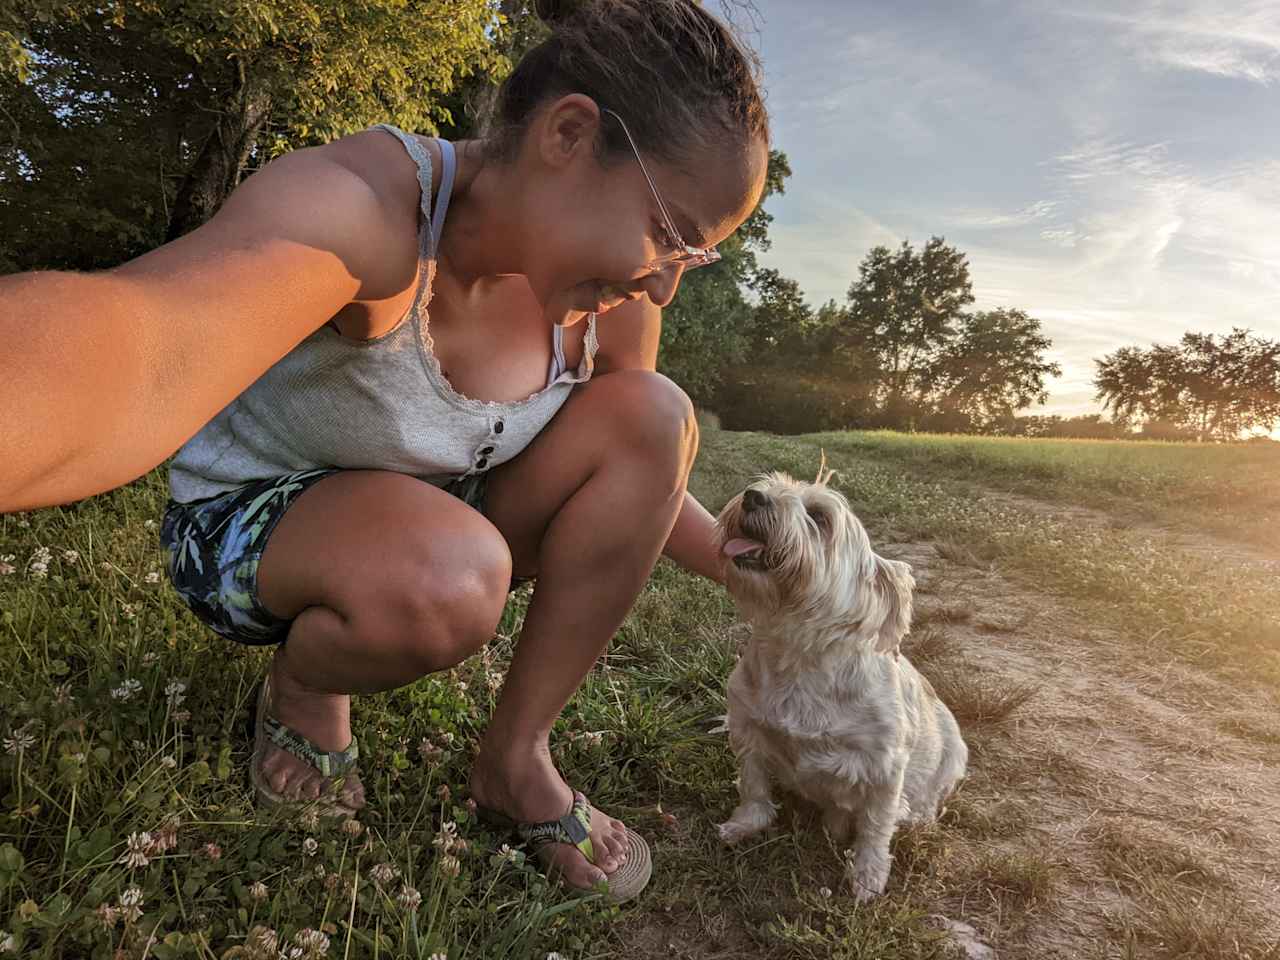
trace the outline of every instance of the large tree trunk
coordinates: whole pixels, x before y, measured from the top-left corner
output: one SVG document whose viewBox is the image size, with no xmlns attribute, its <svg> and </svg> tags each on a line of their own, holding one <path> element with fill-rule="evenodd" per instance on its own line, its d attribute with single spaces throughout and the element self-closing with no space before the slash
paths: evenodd
<svg viewBox="0 0 1280 960">
<path fill-rule="evenodd" d="M 251 152 L 269 117 L 272 102 L 269 90 L 262 84 L 247 76 L 243 63 L 237 62 L 235 82 L 230 95 L 222 106 L 217 120 L 177 193 L 167 231 L 166 242 L 175 239 L 206 222 L 238 184 Z"/>
</svg>

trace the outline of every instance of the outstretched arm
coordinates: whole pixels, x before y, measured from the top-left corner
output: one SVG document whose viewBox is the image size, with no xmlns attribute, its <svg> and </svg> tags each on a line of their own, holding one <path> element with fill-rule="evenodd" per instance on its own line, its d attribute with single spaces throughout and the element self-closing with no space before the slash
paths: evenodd
<svg viewBox="0 0 1280 960">
<path fill-rule="evenodd" d="M 321 147 L 286 155 L 244 181 L 212 220 L 195 231 L 112 270 L 98 273 L 36 272 L 0 278 L 0 513 L 68 502 L 127 483 L 156 466 L 284 354 L 365 290 L 386 285 L 387 232 L 378 197 L 364 180 Z"/>
</svg>

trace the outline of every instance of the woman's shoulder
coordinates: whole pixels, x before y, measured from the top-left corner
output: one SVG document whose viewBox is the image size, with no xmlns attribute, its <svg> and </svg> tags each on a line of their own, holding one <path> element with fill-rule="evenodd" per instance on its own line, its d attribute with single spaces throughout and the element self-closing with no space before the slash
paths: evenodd
<svg viewBox="0 0 1280 960">
<path fill-rule="evenodd" d="M 415 221 L 421 195 L 417 163 L 404 143 L 387 129 L 370 128 L 335 140 L 323 147 L 334 161 L 346 167 L 366 182 L 387 208 L 394 213 L 408 216 Z M 406 137 L 419 153 L 430 157 L 433 195 L 439 187 L 443 165 L 439 145 L 434 139 L 405 132 Z"/>
</svg>

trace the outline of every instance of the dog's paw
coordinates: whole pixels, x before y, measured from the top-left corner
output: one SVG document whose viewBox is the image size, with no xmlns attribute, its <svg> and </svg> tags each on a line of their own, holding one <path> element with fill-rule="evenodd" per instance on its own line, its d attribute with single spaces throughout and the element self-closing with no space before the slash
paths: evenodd
<svg viewBox="0 0 1280 960">
<path fill-rule="evenodd" d="M 889 875 L 889 868 L 887 864 L 881 865 L 864 864 L 849 870 L 846 874 L 851 891 L 856 901 L 860 903 L 868 902 L 883 893 L 886 889 Z"/>
<path fill-rule="evenodd" d="M 728 846 L 734 845 L 756 832 L 750 825 L 732 820 L 718 825 L 717 829 L 719 837 L 722 843 Z"/>
</svg>

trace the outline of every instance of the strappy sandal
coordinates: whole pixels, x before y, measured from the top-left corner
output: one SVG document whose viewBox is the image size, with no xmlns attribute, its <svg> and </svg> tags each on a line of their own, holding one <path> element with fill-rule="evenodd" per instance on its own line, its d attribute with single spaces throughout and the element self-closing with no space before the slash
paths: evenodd
<svg viewBox="0 0 1280 960">
<path fill-rule="evenodd" d="M 567 844 L 577 848 L 590 863 L 595 864 L 594 849 L 589 833 L 592 807 L 582 792 L 575 791 L 570 810 L 559 819 L 540 822 L 518 822 L 496 810 L 479 806 L 477 812 L 481 819 L 496 828 L 509 831 L 528 846 L 532 854 L 551 844 Z M 608 900 L 618 904 L 638 896 L 649 882 L 652 871 L 652 860 L 647 841 L 628 827 L 626 859 L 617 870 L 606 877 Z"/>
<path fill-rule="evenodd" d="M 282 723 L 268 712 L 270 697 L 270 673 L 264 677 L 258 692 L 253 737 L 254 744 L 249 766 L 250 780 L 260 805 L 270 807 L 285 805 L 298 805 L 314 809 L 321 816 L 348 818 L 355 816 L 357 811 L 333 796 L 344 779 L 357 768 L 358 745 L 354 736 L 348 747 L 341 751 L 325 751 L 300 733 Z M 327 790 L 314 800 L 289 798 L 273 790 L 260 768 L 268 745 L 275 746 L 302 760 L 324 776 Z"/>
</svg>

